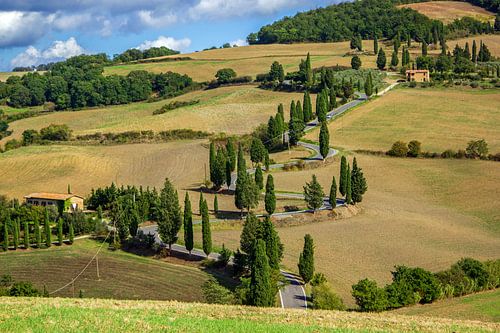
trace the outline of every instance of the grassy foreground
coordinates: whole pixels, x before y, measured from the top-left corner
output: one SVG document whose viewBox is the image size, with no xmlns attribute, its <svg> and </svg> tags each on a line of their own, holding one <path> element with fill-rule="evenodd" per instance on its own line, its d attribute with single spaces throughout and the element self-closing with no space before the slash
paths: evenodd
<svg viewBox="0 0 500 333">
<path fill-rule="evenodd" d="M 81 299 L 65 299 L 1 298 L 0 303 L 0 331 L 9 332 L 67 332 L 74 331 L 127 332 L 131 331 L 206 332 L 339 332 L 491 332 L 500 329 L 498 324 L 444 319 L 411 317 L 383 314 L 365 314 L 330 311 L 310 311 L 305 316 L 303 310 L 268 309 L 233 306 L 208 305 L 189 303 L 146 301 L 128 301 Z"/>
</svg>

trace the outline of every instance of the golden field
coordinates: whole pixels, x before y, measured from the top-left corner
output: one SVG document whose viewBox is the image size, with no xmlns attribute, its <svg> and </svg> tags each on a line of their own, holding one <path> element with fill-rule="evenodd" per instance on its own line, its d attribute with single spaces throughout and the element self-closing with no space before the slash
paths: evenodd
<svg viewBox="0 0 500 333">
<path fill-rule="evenodd" d="M 446 24 L 453 22 L 455 19 L 459 19 L 466 16 L 474 18 L 481 21 L 493 21 L 495 17 L 494 14 L 478 6 L 473 5 L 467 2 L 457 1 L 432 1 L 428 2 L 414 3 L 402 5 L 398 7 L 411 8 L 429 17 L 429 18 L 442 21 Z"/>
</svg>

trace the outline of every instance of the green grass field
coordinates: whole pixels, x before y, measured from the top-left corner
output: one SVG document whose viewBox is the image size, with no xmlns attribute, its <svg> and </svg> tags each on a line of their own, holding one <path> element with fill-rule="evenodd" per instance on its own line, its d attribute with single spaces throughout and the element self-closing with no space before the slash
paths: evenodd
<svg viewBox="0 0 500 333">
<path fill-rule="evenodd" d="M 201 286 L 210 276 L 197 268 L 177 265 L 153 259 L 141 257 L 121 251 L 109 251 L 106 244 L 99 254 L 99 262 L 100 280 L 97 279 L 97 269 L 94 261 L 75 283 L 75 294 L 77 297 L 80 289 L 85 297 L 123 299 L 197 301 L 203 300 Z M 86 239 L 76 241 L 72 246 L 66 245 L 60 247 L 54 246 L 49 249 L 38 250 L 32 249 L 27 251 L 21 250 L 0 253 L 0 275 L 8 274 L 12 276 L 15 281 L 29 281 L 42 291 L 44 284 L 50 293 L 72 280 L 74 276 L 80 272 L 96 253 L 100 243 L 93 240 Z M 69 297 L 73 295 L 73 288 L 69 287 L 53 295 L 57 297 Z"/>
<path fill-rule="evenodd" d="M 208 305 L 171 302 L 98 300 L 89 299 L 0 298 L 0 331 L 7 332 L 71 332 L 75 331 L 126 332 L 146 331 L 151 332 L 266 332 L 340 332 L 345 333 L 374 332 L 496 332 L 500 327 L 496 324 L 444 319 L 401 316 L 390 314 L 367 314 L 331 311 L 309 311 L 306 316 L 303 310 L 266 309 L 235 306 Z"/>
<path fill-rule="evenodd" d="M 441 301 L 428 305 L 422 305 L 409 307 L 396 310 L 393 313 L 409 315 L 414 315 L 430 317 L 444 317 L 454 319 L 479 320 L 483 321 L 500 322 L 500 289 L 471 295 L 458 298 L 454 298 Z"/>
</svg>

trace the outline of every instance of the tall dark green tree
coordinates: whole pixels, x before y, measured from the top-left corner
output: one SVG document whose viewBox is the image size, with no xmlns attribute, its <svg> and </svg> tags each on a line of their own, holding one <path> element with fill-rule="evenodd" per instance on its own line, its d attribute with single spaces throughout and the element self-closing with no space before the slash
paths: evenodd
<svg viewBox="0 0 500 333">
<path fill-rule="evenodd" d="M 25 221 L 24 224 L 24 238 L 23 236 L 24 242 L 24 248 L 27 249 L 30 247 L 30 238 L 29 225 L 27 221 Z"/>
<path fill-rule="evenodd" d="M 8 212 L 4 220 L 3 227 L 3 249 L 4 251 L 8 251 L 9 247 L 9 224 L 10 218 Z"/>
<path fill-rule="evenodd" d="M 396 67 L 399 64 L 398 53 L 394 51 L 392 54 L 391 61 L 391 65 L 392 67 Z"/>
<path fill-rule="evenodd" d="M 302 108 L 301 102 L 299 101 L 297 101 L 296 104 L 296 118 L 304 122 L 304 114 Z"/>
<path fill-rule="evenodd" d="M 265 199 L 264 198 L 266 212 L 271 216 L 274 212 L 276 208 L 276 199 L 274 187 L 274 183 L 273 176 L 269 174 L 267 178 L 266 184 Z"/>
<path fill-rule="evenodd" d="M 73 221 L 70 221 L 69 226 L 69 243 L 72 244 L 74 243 L 74 236 L 75 238 L 74 230 Z"/>
<path fill-rule="evenodd" d="M 357 166 L 357 161 L 355 157 L 354 157 L 352 170 L 351 175 L 352 202 L 355 204 L 359 202 L 362 202 L 363 196 L 367 189 L 367 185 L 366 180 L 363 174 L 362 169 Z"/>
<path fill-rule="evenodd" d="M 38 218 L 35 218 L 34 225 L 34 233 L 36 245 L 38 249 L 41 248 L 42 238 L 39 221 Z"/>
<path fill-rule="evenodd" d="M 253 137 L 250 149 L 250 153 L 251 161 L 254 163 L 261 163 L 265 160 L 266 149 L 264 145 L 261 140 L 261 139 Z"/>
<path fill-rule="evenodd" d="M 376 33 L 374 36 L 373 48 L 374 46 L 374 54 L 377 55 L 379 50 L 378 39 Z"/>
<path fill-rule="evenodd" d="M 364 89 L 364 91 L 368 98 L 370 98 L 373 94 L 373 84 L 372 77 L 371 73 L 369 73 L 365 82 Z"/>
<path fill-rule="evenodd" d="M 362 63 L 360 58 L 358 58 L 360 57 L 356 55 L 352 57 L 351 62 L 351 68 L 355 70 L 357 70 L 361 68 Z"/>
<path fill-rule="evenodd" d="M 208 207 L 206 201 L 204 201 L 202 209 L 202 237 L 203 249 L 204 253 L 208 256 L 211 253 L 212 249 L 212 243 L 211 232 L 209 216 Z"/>
<path fill-rule="evenodd" d="M 215 161 L 213 164 L 213 172 L 211 172 L 213 178 L 212 181 L 216 190 L 219 190 L 226 180 L 226 154 L 225 150 L 221 147 L 217 150 Z"/>
<path fill-rule="evenodd" d="M 346 182 L 346 189 L 345 200 L 346 204 L 351 204 L 352 202 L 352 191 L 351 176 L 351 172 L 350 167 L 351 166 L 347 165 Z"/>
<path fill-rule="evenodd" d="M 300 139 L 304 134 L 304 130 L 305 126 L 303 120 L 301 119 L 296 118 L 292 118 L 289 123 L 289 141 L 290 145 L 294 146 L 298 143 Z"/>
<path fill-rule="evenodd" d="M 255 171 L 255 175 L 254 176 L 255 182 L 259 189 L 261 190 L 264 188 L 263 177 L 263 173 L 261 168 L 260 165 L 258 165 Z"/>
<path fill-rule="evenodd" d="M 305 283 L 309 283 L 314 275 L 314 246 L 312 237 L 307 233 L 304 238 L 304 245 L 303 250 L 300 255 L 298 265 L 299 273 Z"/>
<path fill-rule="evenodd" d="M 12 221 L 13 231 L 13 245 L 14 249 L 17 249 L 19 245 L 19 220 L 16 219 Z"/>
<path fill-rule="evenodd" d="M 234 144 L 234 140 L 230 137 L 229 137 L 226 143 L 227 160 L 230 166 L 231 173 L 233 171 L 235 171 L 236 167 L 236 157 L 237 159 L 236 149 Z"/>
<path fill-rule="evenodd" d="M 219 210 L 218 203 L 218 198 L 216 193 L 214 196 L 213 206 L 213 210 L 215 214 L 217 214 Z"/>
<path fill-rule="evenodd" d="M 249 213 L 246 217 L 240 237 L 240 247 L 242 251 L 251 256 L 254 251 L 255 243 L 258 237 L 259 229 L 259 221 L 257 217 L 253 213 Z"/>
<path fill-rule="evenodd" d="M 232 182 L 232 176 L 231 163 L 229 159 L 229 157 L 226 161 L 225 174 L 225 181 L 229 190 L 230 187 Z"/>
<path fill-rule="evenodd" d="M 266 244 L 262 239 L 257 240 L 253 256 L 251 271 L 251 280 L 248 298 L 249 304 L 252 305 L 262 307 L 269 307 L 274 305 L 274 300 L 275 296 L 273 292 L 274 289 L 272 285 L 271 272 L 269 265 L 268 257 L 266 251 Z"/>
<path fill-rule="evenodd" d="M 296 107 L 295 102 L 293 99 L 290 105 L 290 111 L 289 113 L 290 119 L 295 118 L 297 114 L 296 113 Z"/>
<path fill-rule="evenodd" d="M 199 210 L 199 214 L 201 217 L 201 213 L 203 205 L 204 200 L 203 193 L 204 192 L 200 192 L 199 203 L 198 210 L 199 208 L 198 212 Z"/>
<path fill-rule="evenodd" d="M 313 115 L 312 104 L 310 94 L 307 90 L 304 94 L 303 102 L 303 106 L 304 122 L 306 123 L 313 119 Z"/>
<path fill-rule="evenodd" d="M 345 156 L 342 156 L 341 158 L 340 169 L 339 187 L 339 191 L 343 197 L 346 193 L 347 177 L 347 160 Z"/>
<path fill-rule="evenodd" d="M 270 269 L 278 271 L 279 270 L 279 266 L 281 259 L 280 249 L 282 246 L 278 233 L 277 233 L 273 224 L 269 217 L 270 216 L 266 216 L 261 226 L 261 239 L 265 241 L 266 247 L 266 252 L 268 257 Z"/>
<path fill-rule="evenodd" d="M 158 232 L 163 242 L 169 245 L 169 250 L 171 251 L 172 244 L 176 242 L 178 238 L 178 233 L 182 225 L 182 216 L 178 198 L 178 194 L 173 185 L 168 178 L 166 178 L 162 189 L 160 193 L 159 203 L 157 208 L 158 212 Z"/>
<path fill-rule="evenodd" d="M 333 86 L 332 88 L 329 89 L 329 99 L 330 109 L 332 110 L 336 108 L 337 108 L 338 104 L 337 106 L 336 93 L 336 91 Z"/>
<path fill-rule="evenodd" d="M 323 189 L 317 180 L 316 175 L 312 175 L 312 180 L 303 187 L 304 191 L 305 201 L 307 202 L 308 208 L 313 210 L 315 213 L 317 209 L 322 208 L 324 195 Z"/>
<path fill-rule="evenodd" d="M 427 56 L 428 52 L 428 46 L 425 40 L 423 41 L 422 42 L 422 56 Z"/>
<path fill-rule="evenodd" d="M 378 53 L 376 63 L 379 70 L 383 70 L 386 66 L 386 56 L 384 50 L 381 48 L 380 48 Z"/>
<path fill-rule="evenodd" d="M 184 241 L 186 249 L 189 253 L 191 256 L 191 251 L 193 250 L 194 246 L 194 235 L 193 228 L 192 213 L 191 204 L 188 193 L 186 192 L 184 203 L 184 219 L 183 217 L 184 226 L 183 224 L 184 230 Z"/>
<path fill-rule="evenodd" d="M 330 149 L 329 142 L 330 140 L 328 127 L 325 120 L 321 124 L 321 126 L 319 136 L 319 140 L 320 152 L 324 160 L 327 157 Z"/>
<path fill-rule="evenodd" d="M 209 154 L 209 163 L 210 177 L 210 181 L 213 182 L 214 180 L 214 175 L 213 173 L 215 170 L 216 155 L 216 151 L 214 142 L 212 142 L 210 143 Z"/>
<path fill-rule="evenodd" d="M 50 247 L 52 243 L 52 238 L 51 234 L 50 221 L 49 214 L 47 209 L 45 209 L 45 217 L 44 221 L 45 235 L 45 243 L 46 247 Z"/>
<path fill-rule="evenodd" d="M 332 209 L 336 208 L 337 187 L 336 180 L 334 176 L 333 176 L 331 185 L 330 189 L 329 198 L 329 202 L 332 207 Z"/>
<path fill-rule="evenodd" d="M 310 55 L 308 52 L 305 63 L 305 68 L 306 72 L 305 74 L 306 80 L 306 84 L 309 88 L 310 87 L 313 85 L 314 81 L 310 56 Z"/>
<path fill-rule="evenodd" d="M 57 229 L 58 237 L 58 244 L 59 246 L 63 245 L 63 239 L 64 241 L 63 232 L 63 222 L 62 218 L 59 218 L 58 221 Z"/>
<path fill-rule="evenodd" d="M 237 171 L 240 172 L 245 171 L 246 173 L 246 163 L 243 152 L 243 147 L 242 149 L 241 143 L 238 147 L 237 167 Z"/>
<path fill-rule="evenodd" d="M 477 61 L 477 45 L 475 40 L 473 40 L 472 48 L 472 52 L 471 57 L 472 62 L 476 63 Z"/>
</svg>

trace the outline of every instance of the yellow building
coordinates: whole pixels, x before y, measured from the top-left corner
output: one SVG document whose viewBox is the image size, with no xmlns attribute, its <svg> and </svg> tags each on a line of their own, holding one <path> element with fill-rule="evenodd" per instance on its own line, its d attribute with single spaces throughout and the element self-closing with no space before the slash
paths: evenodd
<svg viewBox="0 0 500 333">
<path fill-rule="evenodd" d="M 429 70 L 407 70 L 406 73 L 406 77 L 408 82 L 413 82 L 411 81 L 418 82 L 428 82 L 430 81 L 430 77 Z"/>
<path fill-rule="evenodd" d="M 43 193 L 32 193 L 24 197 L 27 204 L 39 206 L 53 206 L 57 208 L 60 212 L 71 212 L 77 210 L 84 210 L 84 198 L 77 195 L 71 194 L 49 193 L 41 192 Z"/>
</svg>

